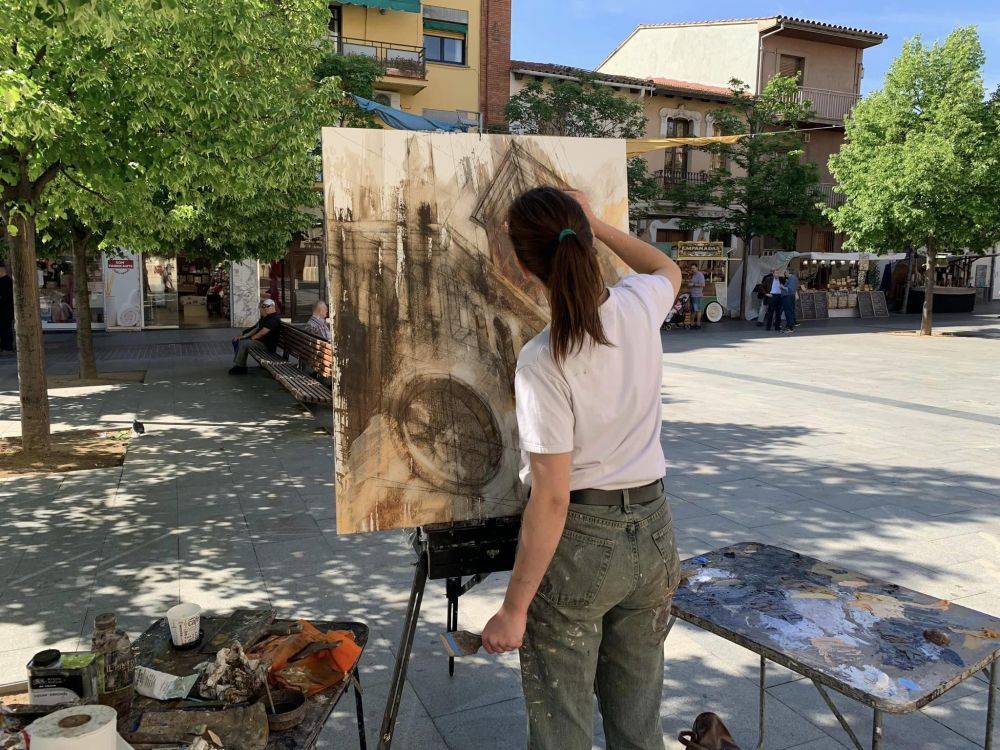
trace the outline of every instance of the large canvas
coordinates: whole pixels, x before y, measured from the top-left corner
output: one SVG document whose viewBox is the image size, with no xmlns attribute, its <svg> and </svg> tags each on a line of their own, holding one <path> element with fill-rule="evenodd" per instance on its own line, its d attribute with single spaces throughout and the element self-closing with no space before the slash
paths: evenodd
<svg viewBox="0 0 1000 750">
<path fill-rule="evenodd" d="M 334 355 L 333 380 L 337 523 L 339 533 L 398 528 L 518 514 L 526 497 L 518 479 L 519 455 L 512 383 L 518 351 L 547 323 L 547 302 L 539 285 L 520 272 L 503 225 L 513 197 L 538 185 L 572 186 L 586 192 L 596 213 L 620 228 L 627 228 L 625 142 L 617 140 L 417 133 L 368 129 L 327 128 L 322 135 L 328 269 Z M 609 283 L 621 273 L 609 252 L 600 248 Z"/>
</svg>

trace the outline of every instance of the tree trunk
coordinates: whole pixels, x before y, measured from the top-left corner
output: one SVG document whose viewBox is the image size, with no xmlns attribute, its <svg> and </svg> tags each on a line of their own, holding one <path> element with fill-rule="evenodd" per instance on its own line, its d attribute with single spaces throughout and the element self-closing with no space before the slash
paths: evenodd
<svg viewBox="0 0 1000 750">
<path fill-rule="evenodd" d="M 739 307 L 739 315 L 742 320 L 747 320 L 746 301 L 746 294 L 748 275 L 748 265 L 751 253 L 752 240 L 752 236 L 748 239 L 740 237 L 743 242 L 743 262 L 741 268 L 740 300 Z"/>
<path fill-rule="evenodd" d="M 15 322 L 21 414 L 21 428 L 23 447 L 26 454 L 40 453 L 48 449 L 50 442 L 50 422 L 37 275 L 37 259 L 35 247 L 35 217 L 17 213 L 12 219 L 18 233 L 9 239 L 15 304 Z"/>
<path fill-rule="evenodd" d="M 93 334 L 87 271 L 88 249 L 90 238 L 89 233 L 84 239 L 73 241 L 74 271 L 74 298 L 75 314 L 77 325 L 76 336 L 78 353 L 79 375 L 80 379 L 96 379 L 98 375 L 93 343 Z"/>
<path fill-rule="evenodd" d="M 932 241 L 927 241 L 927 267 L 925 273 L 924 292 L 924 296 L 920 334 L 929 336 L 932 335 L 932 326 L 934 291 L 936 276 L 936 250 Z"/>
</svg>

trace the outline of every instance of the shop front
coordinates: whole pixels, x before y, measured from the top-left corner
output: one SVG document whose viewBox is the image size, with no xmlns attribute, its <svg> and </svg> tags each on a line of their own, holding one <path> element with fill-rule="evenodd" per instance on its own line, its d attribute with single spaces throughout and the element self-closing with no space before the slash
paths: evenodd
<svg viewBox="0 0 1000 750">
<path fill-rule="evenodd" d="M 75 330 L 77 317 L 74 290 L 76 268 L 71 257 L 67 256 L 52 260 L 39 260 L 37 267 L 40 311 L 44 330 Z M 104 327 L 104 289 L 101 262 L 96 260 L 86 268 L 92 326 L 99 329 Z"/>
<path fill-rule="evenodd" d="M 158 256 L 119 251 L 105 254 L 87 270 L 93 328 L 119 331 L 172 328 L 247 327 L 257 321 L 259 294 L 258 266 L 256 261 L 214 263 L 182 256 Z M 39 300 L 44 330 L 75 330 L 77 317 L 74 307 L 74 269 L 71 260 L 40 261 L 38 268 Z"/>
</svg>

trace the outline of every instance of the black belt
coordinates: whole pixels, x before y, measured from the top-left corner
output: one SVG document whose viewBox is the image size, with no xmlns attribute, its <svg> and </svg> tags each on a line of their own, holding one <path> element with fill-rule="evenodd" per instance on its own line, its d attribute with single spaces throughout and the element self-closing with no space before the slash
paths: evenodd
<svg viewBox="0 0 1000 750">
<path fill-rule="evenodd" d="M 660 498 L 664 491 L 663 479 L 658 479 L 651 483 L 643 486 L 614 490 L 588 489 L 574 490 L 570 492 L 570 503 L 577 504 L 599 506 L 637 505 L 654 501 Z"/>
</svg>

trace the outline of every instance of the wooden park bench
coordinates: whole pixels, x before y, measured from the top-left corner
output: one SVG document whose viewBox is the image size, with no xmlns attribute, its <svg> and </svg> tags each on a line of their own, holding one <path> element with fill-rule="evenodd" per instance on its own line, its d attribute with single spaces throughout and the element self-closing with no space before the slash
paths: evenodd
<svg viewBox="0 0 1000 750">
<path fill-rule="evenodd" d="M 272 353 L 262 346 L 252 348 L 249 354 L 301 404 L 332 406 L 332 389 L 317 378 L 323 378 L 328 382 L 332 375 L 333 352 L 331 344 L 289 324 L 282 324 L 279 331 L 278 353 Z"/>
</svg>

